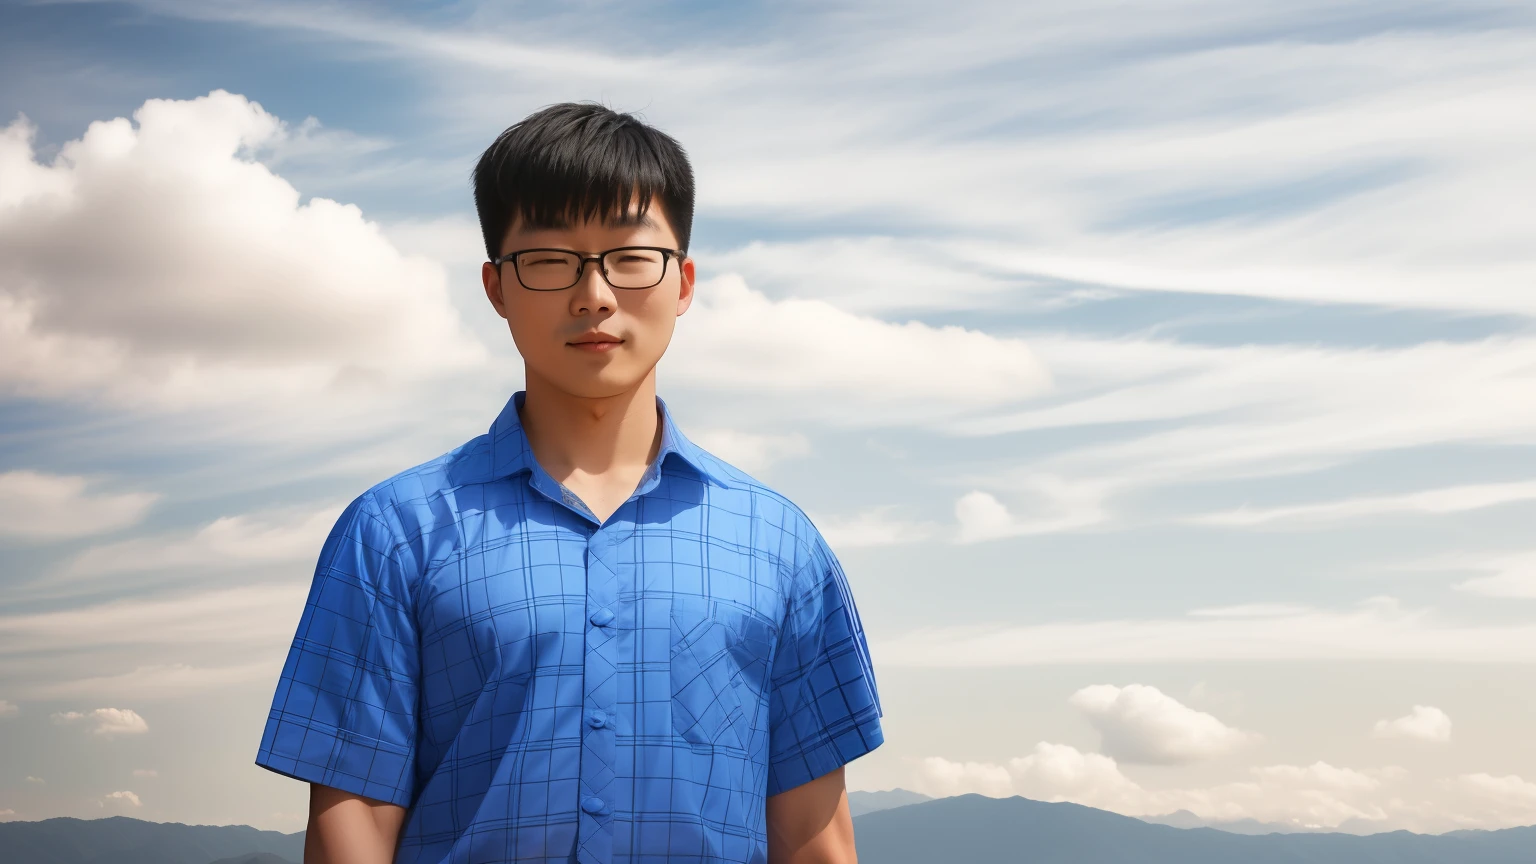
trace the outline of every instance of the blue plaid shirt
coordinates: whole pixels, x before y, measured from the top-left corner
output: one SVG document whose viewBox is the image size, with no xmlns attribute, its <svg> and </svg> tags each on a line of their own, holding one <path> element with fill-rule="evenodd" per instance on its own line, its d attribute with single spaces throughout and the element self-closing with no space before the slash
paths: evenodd
<svg viewBox="0 0 1536 864">
<path fill-rule="evenodd" d="M 806 515 L 785 497 L 686 440 L 660 398 L 662 446 L 635 491 L 604 523 L 536 462 L 519 419 L 523 390 L 513 394 L 487 434 L 372 487 L 347 505 L 324 544 L 266 724 L 255 763 L 278 773 L 409 808 L 394 861 L 475 864 L 510 861 L 652 864 L 767 861 L 765 798 L 821 776 L 882 744 L 880 702 L 861 623 L 841 564 Z"/>
</svg>

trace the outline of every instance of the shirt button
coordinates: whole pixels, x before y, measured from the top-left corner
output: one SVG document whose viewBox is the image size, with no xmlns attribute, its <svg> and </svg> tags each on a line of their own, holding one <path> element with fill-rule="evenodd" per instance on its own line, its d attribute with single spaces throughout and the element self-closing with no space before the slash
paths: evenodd
<svg viewBox="0 0 1536 864">
<path fill-rule="evenodd" d="M 600 709 L 595 709 L 588 714 L 588 721 L 589 725 L 595 728 L 599 728 L 603 726 L 607 719 L 607 713 Z"/>
<path fill-rule="evenodd" d="M 610 609 L 604 608 L 594 612 L 589 616 L 589 620 L 596 626 L 604 626 L 613 621 L 616 616 Z"/>
<path fill-rule="evenodd" d="M 606 815 L 612 811 L 604 800 L 595 796 L 589 796 L 582 801 L 582 806 L 583 810 L 591 814 L 598 815 Z"/>
</svg>

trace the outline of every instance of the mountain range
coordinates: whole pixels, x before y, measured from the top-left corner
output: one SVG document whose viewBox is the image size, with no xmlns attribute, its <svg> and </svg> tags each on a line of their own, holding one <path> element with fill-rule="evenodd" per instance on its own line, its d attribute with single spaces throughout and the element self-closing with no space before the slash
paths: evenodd
<svg viewBox="0 0 1536 864">
<path fill-rule="evenodd" d="M 972 794 L 936 799 L 902 789 L 849 793 L 861 864 L 989 864 L 1335 864 L 1536 864 L 1536 826 L 1490 831 L 1457 831 L 1438 836 L 1396 831 L 1367 835 L 1302 831 L 1284 826 L 1263 834 L 1266 823 L 1239 824 L 1236 831 L 1155 823 L 1075 804 L 1041 802 L 1021 797 L 995 798 Z M 0 823 L 0 861 L 4 864 L 301 864 L 305 832 L 287 834 L 240 825 L 217 826 L 158 823 L 119 816 L 90 820 L 63 817 L 39 821 Z M 1157 818 L 1186 823 L 1199 818 L 1182 811 Z"/>
</svg>

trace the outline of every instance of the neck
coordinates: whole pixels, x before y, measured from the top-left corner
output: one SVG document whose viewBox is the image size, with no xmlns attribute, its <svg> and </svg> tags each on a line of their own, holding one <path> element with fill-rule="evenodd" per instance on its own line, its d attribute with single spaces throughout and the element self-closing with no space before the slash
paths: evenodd
<svg viewBox="0 0 1536 864">
<path fill-rule="evenodd" d="M 574 395 L 531 373 L 526 373 L 525 401 L 518 414 L 535 458 L 554 479 L 563 482 L 574 474 L 592 476 L 645 467 L 654 460 L 661 444 L 661 421 L 655 393 L 655 369 L 632 388 L 615 394 L 591 397 Z"/>
</svg>

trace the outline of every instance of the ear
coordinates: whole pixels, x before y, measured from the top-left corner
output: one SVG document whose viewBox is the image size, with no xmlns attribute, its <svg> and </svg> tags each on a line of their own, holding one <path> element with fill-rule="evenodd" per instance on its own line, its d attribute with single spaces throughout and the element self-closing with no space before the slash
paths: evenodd
<svg viewBox="0 0 1536 864">
<path fill-rule="evenodd" d="M 691 257 L 685 257 L 679 261 L 680 283 L 680 288 L 677 311 L 677 315 L 682 315 L 689 307 L 694 296 L 695 280 L 695 263 Z"/>
<path fill-rule="evenodd" d="M 502 294 L 502 288 L 498 266 L 489 261 L 482 263 L 482 279 L 487 297 L 500 317 L 507 319 L 508 315 Z"/>
</svg>

